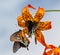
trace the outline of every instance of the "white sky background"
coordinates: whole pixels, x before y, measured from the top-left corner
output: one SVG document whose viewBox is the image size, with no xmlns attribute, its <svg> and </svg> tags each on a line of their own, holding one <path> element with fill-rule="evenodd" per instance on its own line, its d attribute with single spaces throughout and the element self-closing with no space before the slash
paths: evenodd
<svg viewBox="0 0 60 55">
<path fill-rule="evenodd" d="M 21 49 L 23 48 L 19 49 L 20 50 L 16 52 L 18 53 L 13 53 L 12 51 L 13 43 L 9 41 L 11 40 L 9 39 L 11 34 L 20 29 L 18 28 L 17 24 L 17 20 L 16 19 L 21 13 L 22 8 L 28 4 L 32 4 L 34 7 L 38 8 L 38 6 L 42 7 L 46 9 L 60 9 L 60 0 L 56 1 L 56 0 L 51 1 L 53 0 L 44 0 L 46 1 L 42 0 L 37 0 L 39 1 L 35 0 L 25 0 L 27 1 L 23 0 L 0 0 L 0 55 L 42 55 L 44 47 L 39 43 L 36 45 L 35 46 L 34 39 L 34 35 L 32 39 L 31 37 L 30 40 L 31 42 L 29 46 L 29 50 L 28 52 L 25 48 Z M 46 41 L 48 44 L 52 44 L 58 46 L 60 45 L 60 13 L 58 12 L 51 12 L 49 13 L 45 13 L 44 18 L 43 17 L 42 21 L 46 21 L 49 20 L 50 21 L 51 19 L 52 25 L 52 29 L 47 31 L 43 31 L 44 36 Z"/>
</svg>

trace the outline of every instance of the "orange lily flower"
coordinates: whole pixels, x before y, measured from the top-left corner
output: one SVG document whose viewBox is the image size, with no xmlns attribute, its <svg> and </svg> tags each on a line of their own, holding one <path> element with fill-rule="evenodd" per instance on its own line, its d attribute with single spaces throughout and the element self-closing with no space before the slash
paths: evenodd
<svg viewBox="0 0 60 55">
<path fill-rule="evenodd" d="M 45 48 L 43 55 L 60 55 L 60 48 L 56 47 L 52 45 L 51 46 L 51 47 L 49 51 L 48 50 L 47 52 L 48 48 Z"/>
<path fill-rule="evenodd" d="M 42 21 L 39 21 L 43 18 L 45 10 L 43 9 L 45 8 L 41 8 L 39 7 L 33 19 L 32 15 L 30 13 L 28 8 L 31 8 L 36 9 L 34 7 L 29 4 L 29 5 L 24 7 L 22 10 L 22 15 L 17 18 L 18 24 L 18 26 L 25 28 L 23 29 L 24 31 L 22 32 L 26 33 L 29 37 L 31 37 L 32 33 L 33 32 L 35 36 L 35 42 L 36 44 L 38 40 L 42 45 L 46 47 L 47 45 L 45 42 L 44 37 L 41 31 L 47 30 L 51 29 L 51 21 L 40 22 Z M 25 34 L 24 33 L 24 35 L 25 35 Z"/>
</svg>

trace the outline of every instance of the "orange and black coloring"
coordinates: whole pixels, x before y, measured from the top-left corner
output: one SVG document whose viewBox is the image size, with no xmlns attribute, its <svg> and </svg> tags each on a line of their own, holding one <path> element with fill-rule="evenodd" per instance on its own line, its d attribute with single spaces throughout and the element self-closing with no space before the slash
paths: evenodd
<svg viewBox="0 0 60 55">
<path fill-rule="evenodd" d="M 21 34 L 22 30 L 20 30 L 14 33 L 10 36 L 10 41 L 13 41 L 14 43 L 13 47 L 13 51 L 14 53 L 18 51 L 18 49 L 22 47 L 27 48 L 27 50 L 29 50 L 28 47 L 30 42 L 28 38 L 26 37 L 22 37 Z"/>
<path fill-rule="evenodd" d="M 53 45 L 49 45 L 50 47 L 49 48 L 45 48 L 44 53 L 43 51 L 43 55 L 60 55 L 60 47 L 57 47 Z"/>
<path fill-rule="evenodd" d="M 40 42 L 42 45 L 46 47 L 50 47 L 46 43 L 44 38 L 44 36 L 41 31 L 48 30 L 51 29 L 51 21 L 45 21 L 43 22 L 41 20 L 43 18 L 45 11 L 44 8 L 40 8 L 39 6 L 37 11 L 34 17 L 32 15 L 30 12 L 28 8 L 31 8 L 35 10 L 36 8 L 33 7 L 33 6 L 31 6 L 30 4 L 24 7 L 24 8 L 22 9 L 22 14 L 21 15 L 17 17 L 17 22 L 19 27 L 25 28 L 23 30 L 20 31 L 17 31 L 17 35 L 16 32 L 13 35 L 12 34 L 10 39 L 11 41 L 14 41 L 13 51 L 16 52 L 20 47 L 27 47 L 28 50 L 28 47 L 27 46 L 29 45 L 30 42 L 30 40 L 28 39 L 28 37 L 31 37 L 32 33 L 34 33 L 34 36 L 35 36 L 35 44 L 37 44 L 37 41 Z M 27 38 L 25 34 L 27 34 L 28 36 Z M 24 41 L 26 41 L 24 42 Z M 28 43 L 26 44 L 26 43 Z M 18 45 L 16 46 L 16 45 Z M 17 47 L 17 46 L 19 46 Z"/>
<path fill-rule="evenodd" d="M 22 30 L 24 34 L 22 35 L 25 35 L 25 33 L 30 37 L 32 35 L 32 31 L 34 33 L 35 37 L 35 42 L 36 44 L 38 40 L 42 45 L 46 47 L 47 45 L 45 42 L 44 37 L 41 31 L 47 30 L 51 29 L 51 21 L 49 21 L 41 22 L 41 20 L 43 17 L 45 12 L 44 8 L 42 8 L 38 7 L 38 9 L 34 17 L 32 17 L 31 13 L 30 13 L 28 8 L 36 9 L 34 7 L 29 4 L 30 5 L 26 6 L 22 9 L 22 13 L 20 17 L 19 15 L 17 19 L 18 25 L 19 27 L 23 27 L 25 29 Z"/>
</svg>

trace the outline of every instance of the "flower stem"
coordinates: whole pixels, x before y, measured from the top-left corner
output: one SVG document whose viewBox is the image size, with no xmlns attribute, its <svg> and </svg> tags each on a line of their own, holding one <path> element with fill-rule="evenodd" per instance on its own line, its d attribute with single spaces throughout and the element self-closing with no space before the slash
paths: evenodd
<svg viewBox="0 0 60 55">
<path fill-rule="evenodd" d="M 60 12 L 60 10 L 45 10 L 45 12 Z"/>
</svg>

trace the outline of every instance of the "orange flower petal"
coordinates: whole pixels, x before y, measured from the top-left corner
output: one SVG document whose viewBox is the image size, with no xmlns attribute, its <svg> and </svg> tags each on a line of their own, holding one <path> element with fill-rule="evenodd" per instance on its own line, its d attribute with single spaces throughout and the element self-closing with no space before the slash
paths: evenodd
<svg viewBox="0 0 60 55">
<path fill-rule="evenodd" d="M 25 22 L 22 22 L 23 20 L 22 16 L 18 16 L 17 18 L 18 26 L 23 27 L 25 27 Z"/>
<path fill-rule="evenodd" d="M 38 8 L 38 10 L 35 15 L 33 21 L 37 22 L 41 22 L 40 21 L 43 17 L 44 16 L 44 12 L 45 12 L 43 8 Z"/>
<path fill-rule="evenodd" d="M 44 30 L 48 30 L 51 29 L 51 21 L 46 21 L 44 22 L 39 22 L 38 25 L 38 29 L 44 31 Z"/>
<path fill-rule="evenodd" d="M 49 48 L 45 48 L 43 55 L 49 55 L 53 54 L 56 55 L 60 55 L 60 48 L 58 48 L 53 45 L 48 45 L 51 47 Z M 47 52 L 48 49 L 52 49 L 48 51 Z"/>
<path fill-rule="evenodd" d="M 41 32 L 38 30 L 37 29 L 34 33 L 36 40 L 38 40 L 38 42 L 39 42 L 44 46 L 46 47 L 47 45 L 45 42 L 44 36 L 43 36 L 42 32 Z"/>
</svg>

